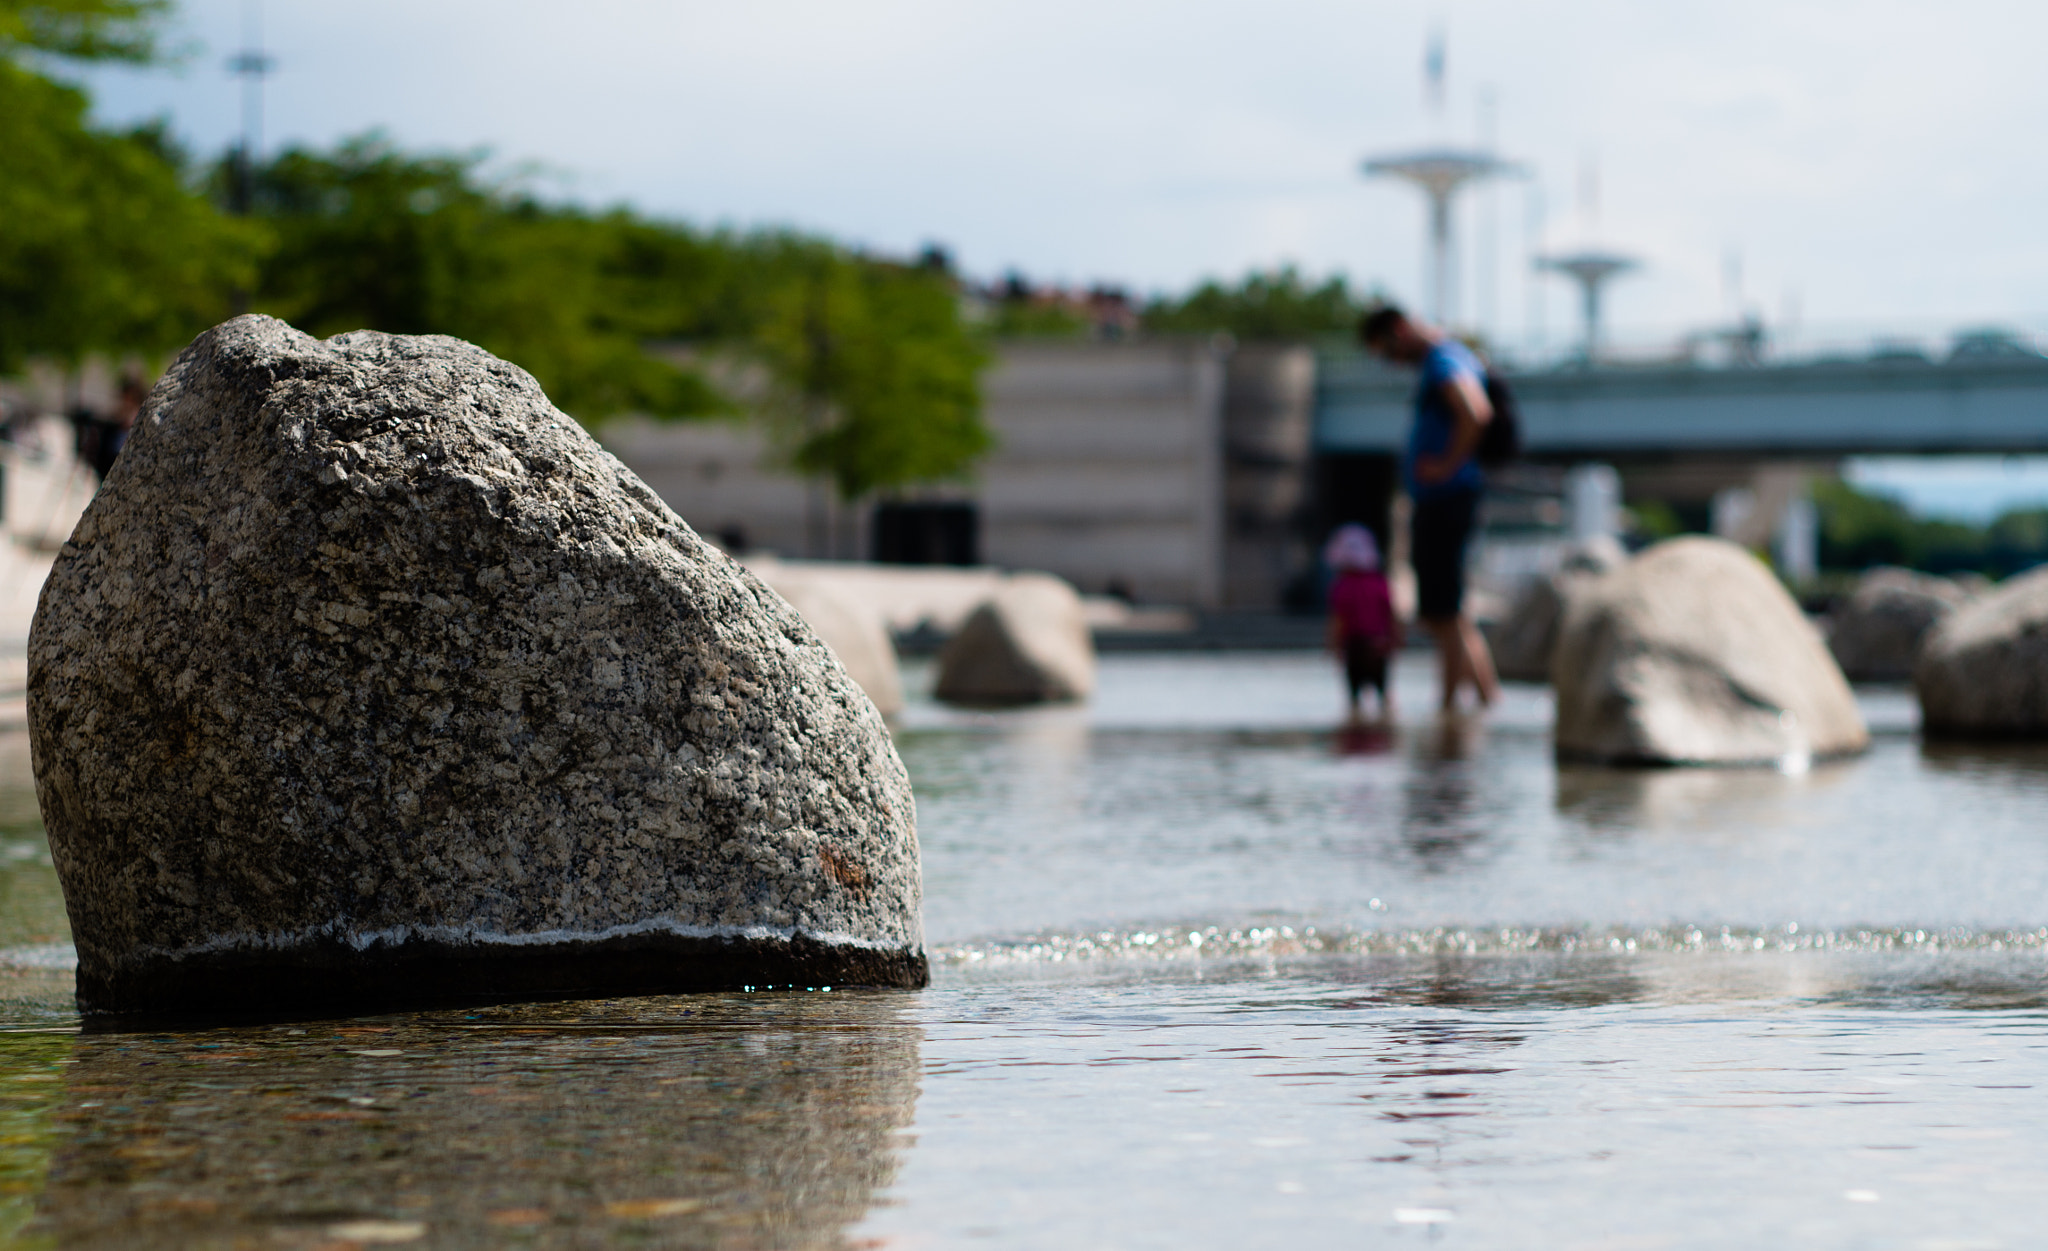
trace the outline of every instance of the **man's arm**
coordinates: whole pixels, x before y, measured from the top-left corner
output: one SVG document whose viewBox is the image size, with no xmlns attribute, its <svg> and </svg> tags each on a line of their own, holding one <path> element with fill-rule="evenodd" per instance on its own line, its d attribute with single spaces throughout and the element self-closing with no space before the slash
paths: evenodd
<svg viewBox="0 0 2048 1251">
<path fill-rule="evenodd" d="M 1453 418 L 1453 432 L 1448 446 L 1442 454 L 1418 457 L 1415 468 L 1416 478 L 1427 484 L 1442 482 L 1455 475 L 1477 449 L 1484 427 L 1493 419 L 1493 408 L 1477 378 L 1469 374 L 1460 374 L 1442 383 L 1441 394 Z"/>
</svg>

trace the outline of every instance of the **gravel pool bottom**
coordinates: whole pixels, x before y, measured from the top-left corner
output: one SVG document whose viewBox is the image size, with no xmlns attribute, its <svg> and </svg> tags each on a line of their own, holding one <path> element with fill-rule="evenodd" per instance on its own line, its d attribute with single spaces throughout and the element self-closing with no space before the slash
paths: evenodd
<svg viewBox="0 0 2048 1251">
<path fill-rule="evenodd" d="M 1900 692 L 1864 693 L 1878 742 L 1867 756 L 1798 774 L 1561 770 L 1549 760 L 1545 695 L 1522 688 L 1483 722 L 1440 722 L 1420 710 L 1389 734 L 1333 730 L 1333 676 L 1319 657 L 1109 657 L 1090 707 L 978 715 L 913 704 L 897 740 L 918 788 L 936 981 L 929 991 L 640 998 L 159 1033 L 81 1032 L 68 1004 L 67 935 L 17 736 L 0 744 L 0 1239 L 57 1246 L 1284 1247 L 1288 1246 L 2021 1248 L 2043 1244 L 2048 1204 L 2048 751 L 1923 746 Z M 1429 707 L 1427 666 L 1404 660 L 1396 692 L 1409 711 Z"/>
</svg>

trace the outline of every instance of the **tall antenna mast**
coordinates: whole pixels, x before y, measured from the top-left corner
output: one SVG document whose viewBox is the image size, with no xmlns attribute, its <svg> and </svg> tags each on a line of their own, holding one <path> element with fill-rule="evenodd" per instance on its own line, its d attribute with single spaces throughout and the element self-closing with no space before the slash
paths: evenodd
<svg viewBox="0 0 2048 1251">
<path fill-rule="evenodd" d="M 1496 327 L 1498 287 L 1498 192 L 1490 183 L 1481 193 L 1477 267 L 1478 271 L 1476 328 L 1483 337 L 1490 337 Z M 1490 154 L 1497 150 L 1497 96 L 1492 86 L 1481 86 L 1478 95 L 1477 139 L 1479 152 Z"/>
<path fill-rule="evenodd" d="M 1441 118 L 1445 111 L 1446 41 L 1443 26 L 1439 23 L 1431 29 L 1425 49 L 1424 64 L 1424 93 L 1425 105 L 1434 116 Z"/>
<path fill-rule="evenodd" d="M 248 215 L 253 209 L 253 177 L 261 146 L 263 79 L 276 68 L 276 60 L 262 50 L 260 0 L 244 0 L 244 47 L 227 61 L 227 68 L 231 74 L 242 79 L 242 136 L 235 156 L 232 210 L 239 215 Z"/>
<path fill-rule="evenodd" d="M 1431 320 L 1445 325 L 1455 316 L 1452 244 L 1452 203 L 1457 193 L 1471 182 L 1501 176 L 1520 176 L 1525 172 L 1520 165 L 1500 159 L 1491 150 L 1475 151 L 1446 146 L 1367 160 L 1362 169 L 1368 177 L 1396 177 L 1423 190 L 1429 207 L 1428 315 Z M 1425 81 L 1429 98 L 1441 108 L 1445 53 L 1441 28 L 1433 29 L 1425 55 Z"/>
</svg>

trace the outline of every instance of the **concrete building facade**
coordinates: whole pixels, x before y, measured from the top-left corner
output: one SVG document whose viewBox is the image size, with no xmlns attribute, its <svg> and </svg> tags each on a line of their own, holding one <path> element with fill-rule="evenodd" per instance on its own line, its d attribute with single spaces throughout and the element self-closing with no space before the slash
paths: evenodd
<svg viewBox="0 0 2048 1251">
<path fill-rule="evenodd" d="M 1086 592 L 1119 594 L 1143 602 L 1215 607 L 1222 603 L 1223 523 L 1222 428 L 1226 351 L 1206 341 L 1177 340 L 1141 343 L 1029 342 L 1005 345 L 985 382 L 985 415 L 999 442 L 984 466 L 976 495 L 982 515 L 982 559 L 999 567 L 1053 571 Z"/>
<path fill-rule="evenodd" d="M 927 492 L 928 499 L 970 502 L 977 509 L 979 561 L 999 567 L 1051 571 L 1088 593 L 1119 594 L 1138 602 L 1203 608 L 1272 607 L 1306 556 L 1299 532 L 1314 392 L 1313 354 L 1301 348 L 1233 348 L 1227 340 L 1190 338 L 1123 342 L 1025 341 L 1002 344 L 984 383 L 984 415 L 998 442 L 971 484 Z M 781 470 L 759 426 L 732 422 L 665 424 L 626 419 L 601 430 L 603 442 L 699 531 L 732 547 L 799 557 L 866 557 L 871 550 L 871 514 L 834 507 L 822 489 Z"/>
</svg>

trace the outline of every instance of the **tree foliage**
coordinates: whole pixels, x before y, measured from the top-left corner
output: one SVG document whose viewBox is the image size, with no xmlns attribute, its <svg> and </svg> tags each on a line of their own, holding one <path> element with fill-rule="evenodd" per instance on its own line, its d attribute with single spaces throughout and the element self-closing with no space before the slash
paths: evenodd
<svg viewBox="0 0 2048 1251">
<path fill-rule="evenodd" d="M 1313 286 L 1291 265 L 1268 271 L 1251 271 L 1234 286 L 1208 280 L 1183 297 L 1158 299 L 1145 308 L 1144 327 L 1153 332 L 1227 332 L 1242 341 L 1289 341 L 1351 335 L 1367 302 L 1353 296 L 1341 274 Z"/>
<path fill-rule="evenodd" d="M 481 156 L 409 155 L 373 133 L 328 151 L 288 150 L 256 172 L 256 205 L 275 242 L 263 266 L 256 305 L 320 336 L 366 327 L 401 333 L 445 333 L 468 339 L 529 369 L 563 409 L 594 423 L 627 410 L 668 417 L 705 415 L 735 406 L 699 374 L 647 350 L 650 343 L 679 342 L 760 362 L 774 381 L 771 408 L 794 468 L 830 478 L 845 499 L 965 474 L 991 441 L 980 420 L 978 377 L 987 357 L 961 321 L 953 280 L 941 271 L 869 258 L 824 241 L 787 232 L 707 233 L 618 210 L 600 213 L 545 202 L 482 175 Z"/>
<path fill-rule="evenodd" d="M 779 422 L 793 467 L 830 478 L 846 499 L 966 474 L 992 441 L 980 419 L 979 375 L 988 357 L 960 317 L 955 280 L 941 267 L 894 264 L 793 232 L 706 232 L 637 215 L 547 202 L 483 172 L 483 155 L 408 154 L 374 133 L 323 151 L 290 149 L 252 172 L 251 219 L 221 212 L 238 174 L 230 156 L 199 179 L 160 126 L 117 132 L 90 126 L 86 94 L 49 76 L 65 59 L 153 61 L 168 0 L 0 0 L 0 373 L 38 355 L 73 361 L 86 353 L 167 352 L 246 303 L 322 336 L 358 328 L 462 336 L 529 369 L 562 407 L 592 424 L 627 411 L 675 418 L 734 410 L 742 397 L 724 396 L 684 362 L 690 354 L 734 358 L 763 367 L 772 381 L 765 407 Z"/>
<path fill-rule="evenodd" d="M 961 323 L 952 283 L 928 270 L 871 261 L 786 238 L 774 247 L 784 278 L 765 287 L 775 293 L 758 339 L 767 359 L 784 385 L 794 462 L 800 470 L 829 477 L 846 501 L 924 481 L 960 477 L 993 443 L 979 416 L 978 374 L 988 358 Z"/>
<path fill-rule="evenodd" d="M 12 371 L 33 354 L 72 359 L 88 351 L 167 351 L 231 310 L 232 292 L 252 279 L 257 236 L 224 218 L 186 185 L 182 157 L 160 126 L 109 132 L 87 123 L 88 97 L 44 72 L 53 58 L 146 60 L 155 53 L 155 19 L 166 7 L 154 0 L 0 0 L 0 372 Z"/>
<path fill-rule="evenodd" d="M 1860 490 L 1845 481 L 1825 481 L 1815 485 L 1814 495 L 1821 517 L 1820 556 L 1824 569 L 1859 570 L 1878 565 L 1896 565 L 1944 574 L 1970 572 L 2001 578 L 2048 561 L 2048 508 L 2011 509 L 1983 527 L 1954 519 L 1915 517 L 1900 499 L 1887 494 Z"/>
<path fill-rule="evenodd" d="M 256 172 L 256 206 L 272 238 L 253 304 L 321 338 L 361 327 L 406 334 L 440 333 L 467 339 L 528 369 L 563 409 L 594 420 L 632 409 L 668 416 L 715 412 L 724 404 L 699 376 L 649 354 L 644 342 L 670 328 L 651 310 L 668 299 L 659 269 L 644 268 L 644 229 L 624 212 L 594 217 L 570 208 L 550 207 L 485 182 L 476 174 L 480 156 L 410 155 L 375 134 L 347 141 L 330 153 L 290 149 Z"/>
<path fill-rule="evenodd" d="M 170 0 L 0 0 L 0 57 L 18 63 L 28 54 L 40 54 L 80 60 L 117 60 L 146 63 L 157 57 L 157 24 L 170 8 Z"/>
</svg>

